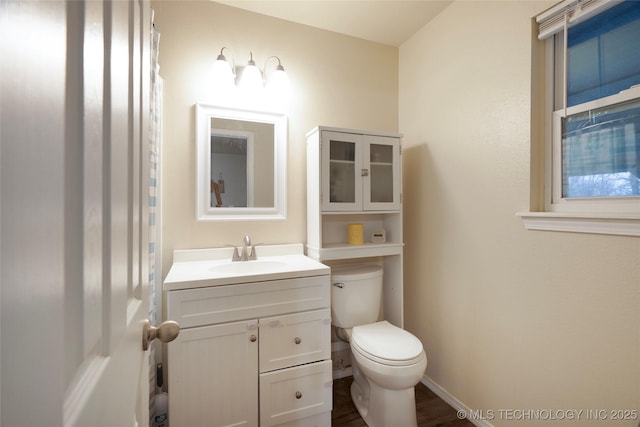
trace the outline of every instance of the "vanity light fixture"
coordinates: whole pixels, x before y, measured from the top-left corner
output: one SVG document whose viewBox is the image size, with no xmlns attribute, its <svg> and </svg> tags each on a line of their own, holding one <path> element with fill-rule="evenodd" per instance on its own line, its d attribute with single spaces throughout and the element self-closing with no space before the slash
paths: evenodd
<svg viewBox="0 0 640 427">
<path fill-rule="evenodd" d="M 280 58 L 276 56 L 270 56 L 265 62 L 265 74 L 267 62 L 271 59 L 276 59 L 278 62 L 276 69 L 271 75 L 266 85 L 266 89 L 272 93 L 277 96 L 281 96 L 286 99 L 290 98 L 291 92 L 291 88 L 289 78 L 285 72 L 284 68 L 281 64 Z"/>
<path fill-rule="evenodd" d="M 212 69 L 213 77 L 213 81 L 218 89 L 227 90 L 231 89 L 235 86 L 234 79 L 234 73 L 231 64 L 227 60 L 223 53 L 226 48 L 230 52 L 229 48 L 223 47 L 222 48 L 214 64 Z"/>
<path fill-rule="evenodd" d="M 264 89 L 274 96 L 288 98 L 291 92 L 290 82 L 279 57 L 275 56 L 270 56 L 265 62 L 263 70 L 257 67 L 253 57 L 252 52 L 250 52 L 250 58 L 247 66 L 237 72 L 241 76 L 237 79 L 238 87 L 244 91 L 256 93 Z M 215 88 L 229 90 L 235 87 L 236 80 L 235 65 L 228 62 L 224 54 L 224 50 L 231 52 L 228 47 L 222 47 L 220 53 L 217 57 L 212 69 Z M 266 71 L 267 63 L 272 59 L 278 60 L 276 70 L 271 73 L 266 84 L 263 76 L 266 76 Z"/>
<path fill-rule="evenodd" d="M 262 89 L 263 85 L 263 79 L 261 70 L 257 67 L 253 59 L 252 52 L 250 52 L 250 59 L 247 66 L 242 70 L 242 72 L 239 83 L 239 87 L 244 90 L 255 91 Z"/>
</svg>

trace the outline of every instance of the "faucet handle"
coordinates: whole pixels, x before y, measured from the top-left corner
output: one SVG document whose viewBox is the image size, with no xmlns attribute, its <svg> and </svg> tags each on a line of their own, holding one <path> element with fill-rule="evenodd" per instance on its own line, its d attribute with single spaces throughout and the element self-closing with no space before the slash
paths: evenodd
<svg viewBox="0 0 640 427">
<path fill-rule="evenodd" d="M 244 246 L 251 246 L 251 237 L 249 235 L 245 235 L 243 239 Z"/>
<path fill-rule="evenodd" d="M 251 249 L 248 260 L 257 260 L 256 246 L 262 245 L 264 243 L 258 243 L 252 246 L 251 245 Z"/>
<path fill-rule="evenodd" d="M 233 248 L 232 262 L 240 261 L 241 259 L 241 257 L 238 249 L 239 248 L 232 245 L 225 245 L 225 246 Z"/>
</svg>

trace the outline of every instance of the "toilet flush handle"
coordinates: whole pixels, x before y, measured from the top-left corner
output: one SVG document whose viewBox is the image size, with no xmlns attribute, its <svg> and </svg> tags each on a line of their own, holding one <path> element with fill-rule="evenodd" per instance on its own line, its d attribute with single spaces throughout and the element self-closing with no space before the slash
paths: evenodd
<svg viewBox="0 0 640 427">
<path fill-rule="evenodd" d="M 339 288 L 343 288 L 344 287 L 344 283 L 342 282 L 337 282 L 332 284 L 334 285 L 332 286 L 335 286 Z"/>
</svg>

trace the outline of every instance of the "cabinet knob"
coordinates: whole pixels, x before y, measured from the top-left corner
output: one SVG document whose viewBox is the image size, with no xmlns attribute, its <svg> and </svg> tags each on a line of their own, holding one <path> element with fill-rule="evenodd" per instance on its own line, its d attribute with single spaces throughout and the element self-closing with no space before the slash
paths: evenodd
<svg viewBox="0 0 640 427">
<path fill-rule="evenodd" d="M 250 341 L 253 342 L 255 342 L 257 339 L 256 335 L 251 335 L 250 337 Z"/>
<path fill-rule="evenodd" d="M 296 336 L 294 340 L 295 344 L 300 344 L 301 342 L 301 338 L 297 337 Z"/>
<path fill-rule="evenodd" d="M 368 169 L 361 169 L 361 176 L 365 177 L 368 176 L 369 176 L 369 172 Z"/>
<path fill-rule="evenodd" d="M 299 391 L 296 391 L 295 395 L 296 399 L 301 399 L 302 395 L 303 394 Z"/>
</svg>

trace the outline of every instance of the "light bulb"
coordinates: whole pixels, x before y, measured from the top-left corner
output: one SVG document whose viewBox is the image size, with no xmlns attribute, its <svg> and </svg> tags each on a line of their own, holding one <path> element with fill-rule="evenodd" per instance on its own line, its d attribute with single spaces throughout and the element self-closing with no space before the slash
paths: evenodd
<svg viewBox="0 0 640 427">
<path fill-rule="evenodd" d="M 218 55 L 217 59 L 213 65 L 212 69 L 214 89 L 219 90 L 225 91 L 230 90 L 234 87 L 234 79 L 232 70 L 231 65 L 227 61 L 221 50 L 220 56 Z"/>
<path fill-rule="evenodd" d="M 284 111 L 288 111 L 291 95 L 291 86 L 287 75 L 277 56 L 274 56 L 268 59 L 274 58 L 278 60 L 278 64 L 275 71 L 270 76 L 266 85 L 265 91 L 267 96 L 266 98 L 272 108 Z"/>
<path fill-rule="evenodd" d="M 258 67 L 255 64 L 252 57 L 252 53 L 250 53 L 250 60 L 247 67 L 245 67 L 242 73 L 239 85 L 241 89 L 251 91 L 260 91 L 263 87 L 263 83 L 262 74 Z"/>
<path fill-rule="evenodd" d="M 289 99 L 291 95 L 291 87 L 289 79 L 286 73 L 282 67 L 278 65 L 278 69 L 272 73 L 267 84 L 267 89 L 270 93 L 273 98 L 281 98 L 285 100 Z"/>
</svg>

